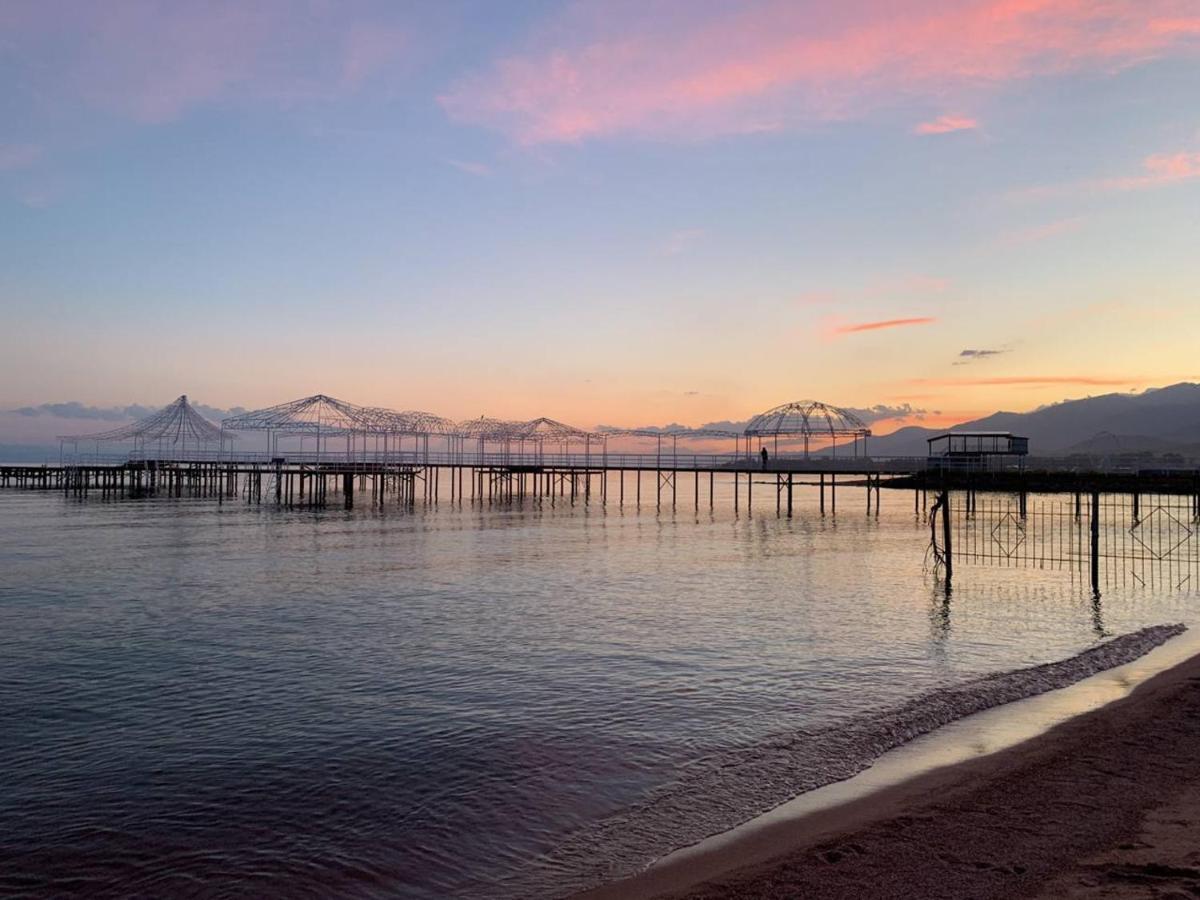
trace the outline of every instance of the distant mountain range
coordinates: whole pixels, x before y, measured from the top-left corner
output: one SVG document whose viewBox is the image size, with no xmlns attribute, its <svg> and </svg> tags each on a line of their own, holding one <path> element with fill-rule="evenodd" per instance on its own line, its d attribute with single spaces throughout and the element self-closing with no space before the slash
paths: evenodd
<svg viewBox="0 0 1200 900">
<path fill-rule="evenodd" d="M 1110 394 L 1058 403 L 1025 413 L 1000 412 L 947 429 L 953 431 L 1005 431 L 1030 438 L 1030 454 L 1036 456 L 1082 454 L 1096 456 L 1114 456 L 1129 454 L 1160 456 L 1175 454 L 1188 459 L 1200 459 L 1200 384 L 1181 383 L 1136 394 Z M 948 431 L 911 426 L 869 440 L 869 450 L 872 456 L 921 456 L 927 453 L 926 439 Z"/>
</svg>

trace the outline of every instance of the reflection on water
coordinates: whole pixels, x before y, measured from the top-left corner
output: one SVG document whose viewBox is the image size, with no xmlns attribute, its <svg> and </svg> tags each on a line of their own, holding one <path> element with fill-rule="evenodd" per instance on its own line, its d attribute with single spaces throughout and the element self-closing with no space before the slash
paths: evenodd
<svg viewBox="0 0 1200 900">
<path fill-rule="evenodd" d="M 291 895 L 486 896 L 576 834 L 636 811 L 640 803 L 712 754 L 757 748 L 795 731 L 836 735 L 837 726 L 982 674 L 1073 656 L 1103 635 L 1192 617 L 1186 592 L 1116 584 L 1097 602 L 1069 572 L 974 566 L 957 572 L 952 597 L 922 571 L 929 530 L 900 497 L 882 492 L 882 515 L 866 517 L 847 486 L 836 518 L 819 516 L 815 499 L 798 490 L 795 516 L 733 517 L 731 498 L 717 498 L 716 513 L 523 505 L 311 512 L 181 501 L 68 502 L 55 495 L 0 494 L 0 753 L 6 761 L 0 793 L 0 892 L 23 887 L 42 897 L 74 892 L 184 894 L 200 883 L 236 894 L 270 889 Z"/>
</svg>

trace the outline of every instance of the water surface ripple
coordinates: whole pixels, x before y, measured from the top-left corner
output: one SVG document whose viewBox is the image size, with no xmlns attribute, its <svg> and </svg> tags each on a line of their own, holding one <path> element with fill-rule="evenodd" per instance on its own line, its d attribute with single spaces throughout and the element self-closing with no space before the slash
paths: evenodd
<svg viewBox="0 0 1200 900">
<path fill-rule="evenodd" d="M 34 896 L 200 896 L 491 897 L 522 884 L 547 893 L 595 864 L 610 873 L 630 861 L 616 841 L 604 845 L 603 822 L 630 822 L 661 793 L 721 754 L 758 752 L 785 734 L 807 734 L 817 766 L 836 761 L 843 727 L 985 675 L 1072 657 L 1107 637 L 1165 621 L 1191 621 L 1191 596 L 1130 591 L 1093 604 L 1069 573 L 981 568 L 960 574 L 952 602 L 921 569 L 928 529 L 886 491 L 882 517 L 867 518 L 849 488 L 839 492 L 839 515 L 821 518 L 807 501 L 791 521 L 766 511 L 738 519 L 718 492 L 716 514 L 574 506 L 451 507 L 313 512 L 185 500 L 74 502 L 53 494 L 0 492 L 0 893 Z M 705 779 L 695 787 L 736 817 L 739 779 Z M 587 865 L 568 850 L 585 833 L 600 836 Z M 791 789 L 795 774 L 763 766 L 753 776 Z"/>
</svg>

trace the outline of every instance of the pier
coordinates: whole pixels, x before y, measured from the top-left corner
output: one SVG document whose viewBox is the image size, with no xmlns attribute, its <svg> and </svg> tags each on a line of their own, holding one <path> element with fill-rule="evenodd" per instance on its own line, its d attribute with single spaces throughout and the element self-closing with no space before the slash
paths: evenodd
<svg viewBox="0 0 1200 900">
<path fill-rule="evenodd" d="M 878 517 L 886 495 L 897 499 L 910 491 L 914 519 L 929 526 L 929 564 L 949 588 L 957 566 L 979 564 L 1066 569 L 1085 577 L 1096 595 L 1116 578 L 1148 583 L 1200 584 L 1200 470 L 1079 471 L 1060 460 L 1027 457 L 1028 441 L 1007 434 L 985 433 L 933 439 L 929 457 L 870 457 L 868 427 L 851 413 L 812 400 L 786 404 L 754 417 L 743 431 L 626 429 L 583 430 L 544 417 L 523 423 L 481 418 L 458 423 L 424 412 L 383 410 L 318 395 L 209 423 L 183 397 L 143 421 L 97 434 L 62 437 L 58 464 L 0 466 L 0 488 L 59 492 L 69 498 L 127 499 L 182 498 L 294 508 L 415 507 L 419 505 L 561 504 L 639 509 L 713 511 L 721 501 L 737 515 L 836 516 L 840 511 Z"/>
</svg>

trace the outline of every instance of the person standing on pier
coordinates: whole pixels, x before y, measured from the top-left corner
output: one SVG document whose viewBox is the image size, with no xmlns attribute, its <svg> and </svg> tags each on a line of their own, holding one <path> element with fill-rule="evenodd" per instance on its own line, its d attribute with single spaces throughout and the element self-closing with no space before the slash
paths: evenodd
<svg viewBox="0 0 1200 900">
<path fill-rule="evenodd" d="M 769 453 L 766 447 L 762 447 L 760 452 L 762 464 L 762 468 L 765 472 L 768 466 Z"/>
</svg>

